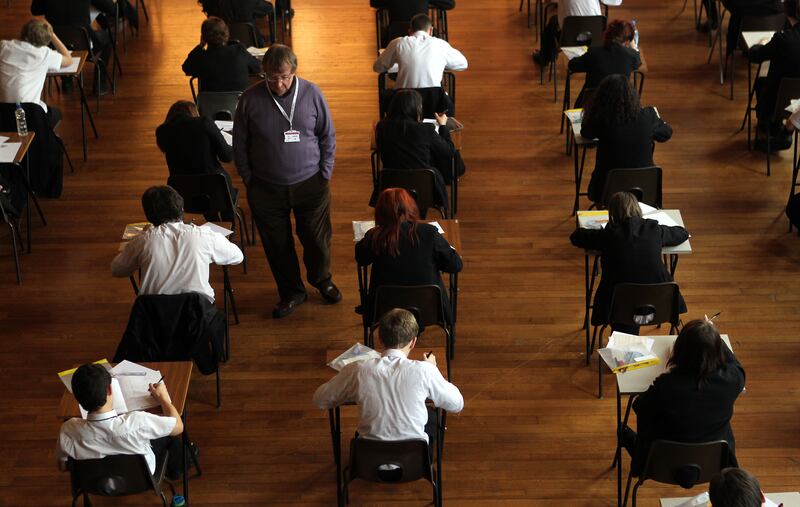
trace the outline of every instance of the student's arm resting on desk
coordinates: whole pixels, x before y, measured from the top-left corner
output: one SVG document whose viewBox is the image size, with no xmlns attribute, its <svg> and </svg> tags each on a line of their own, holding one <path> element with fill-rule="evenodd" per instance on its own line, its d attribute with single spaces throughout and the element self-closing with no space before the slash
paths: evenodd
<svg viewBox="0 0 800 507">
<path fill-rule="evenodd" d="M 749 50 L 747 55 L 749 60 L 754 63 L 760 63 L 771 60 L 778 57 L 782 54 L 783 44 L 782 45 L 783 33 L 778 31 L 766 45 L 758 44 L 753 45 Z"/>
<path fill-rule="evenodd" d="M 445 57 L 446 61 L 445 70 L 458 71 L 466 70 L 468 67 L 468 63 L 466 57 L 458 50 L 452 47 L 449 43 L 442 41 L 446 46 Z"/>
<path fill-rule="evenodd" d="M 243 254 L 239 247 L 221 234 L 216 233 L 212 233 L 213 237 L 211 256 L 212 261 L 218 265 L 232 265 L 241 263 L 243 260 Z"/>
<path fill-rule="evenodd" d="M 670 139 L 673 133 L 671 126 L 661 119 L 655 108 L 649 107 L 644 111 L 650 115 L 654 124 L 653 131 L 653 139 L 658 142 L 664 142 Z"/>
<path fill-rule="evenodd" d="M 150 440 L 156 439 L 166 436 L 175 436 L 180 435 L 183 431 L 183 423 L 180 414 L 172 403 L 171 399 L 164 383 L 149 384 L 149 390 L 151 394 L 159 403 L 162 409 L 164 416 L 159 416 L 145 412 L 140 412 L 152 418 L 149 422 L 154 426 L 149 430 L 153 432 L 152 436 L 145 436 Z"/>
<path fill-rule="evenodd" d="M 225 140 L 217 126 L 208 117 L 203 117 L 203 126 L 205 131 L 208 136 L 212 151 L 219 160 L 223 162 L 231 162 L 233 159 L 233 148 Z"/>
<path fill-rule="evenodd" d="M 661 225 L 659 226 L 661 233 L 661 241 L 663 246 L 675 246 L 679 245 L 688 239 L 689 239 L 689 234 L 687 230 L 680 226 L 667 226 Z"/>
<path fill-rule="evenodd" d="M 369 230 L 363 238 L 356 243 L 355 248 L 355 259 L 358 265 L 363 266 L 373 264 L 375 257 L 372 247 L 372 232 L 374 229 Z"/>
<path fill-rule="evenodd" d="M 604 231 L 600 229 L 588 229 L 579 227 L 571 234 L 570 239 L 572 245 L 588 250 L 601 250 Z"/>
<path fill-rule="evenodd" d="M 463 267 L 463 261 L 458 253 L 448 242 L 442 235 L 437 232 L 434 238 L 434 249 L 435 261 L 437 268 L 441 271 L 449 273 L 456 273 L 461 271 Z"/>
<path fill-rule="evenodd" d="M 576 57 L 569 61 L 568 66 L 569 71 L 574 72 L 587 72 L 588 70 L 590 58 L 591 58 L 588 51 L 580 56 Z"/>
<path fill-rule="evenodd" d="M 356 401 L 357 381 L 359 362 L 346 365 L 334 378 L 318 387 L 313 396 L 312 401 L 314 405 L 323 410 L 333 408 L 347 402 Z"/>
<path fill-rule="evenodd" d="M 139 258 L 143 244 L 144 237 L 138 236 L 128 242 L 123 250 L 116 255 L 111 264 L 112 277 L 127 277 L 132 275 L 140 268 Z"/>
<path fill-rule="evenodd" d="M 378 56 L 373 65 L 373 70 L 378 73 L 386 72 L 396 63 L 394 57 L 397 46 L 402 39 L 400 37 L 389 42 L 384 51 Z"/>
<path fill-rule="evenodd" d="M 315 96 L 316 116 L 315 134 L 317 138 L 319 147 L 320 155 L 319 167 L 323 177 L 327 180 L 331 180 L 335 162 L 336 140 L 336 134 L 328 105 L 321 92 L 317 87 Z"/>
<path fill-rule="evenodd" d="M 233 127 L 233 141 L 234 159 L 237 170 L 245 185 L 249 186 L 252 176 L 252 170 L 249 161 L 249 118 L 247 112 L 247 100 L 246 95 L 242 95 L 236 109 Z"/>
<path fill-rule="evenodd" d="M 464 406 L 464 399 L 458 388 L 443 377 L 437 366 L 432 363 L 426 362 L 420 362 L 425 374 L 426 387 L 428 392 L 427 396 L 433 403 L 437 407 L 451 413 L 460 413 Z"/>
</svg>

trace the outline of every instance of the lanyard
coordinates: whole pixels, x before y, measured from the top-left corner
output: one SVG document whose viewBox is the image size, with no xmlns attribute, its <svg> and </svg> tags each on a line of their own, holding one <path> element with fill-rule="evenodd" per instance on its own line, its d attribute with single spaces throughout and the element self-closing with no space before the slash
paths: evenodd
<svg viewBox="0 0 800 507">
<path fill-rule="evenodd" d="M 292 101 L 291 109 L 289 116 L 284 109 L 278 102 L 272 92 L 268 85 L 267 88 L 274 102 L 285 119 L 288 121 L 290 130 L 292 130 L 292 123 L 295 110 L 296 102 L 298 94 L 299 86 L 299 81 L 296 76 L 292 76 L 295 81 L 295 90 Z"/>
</svg>

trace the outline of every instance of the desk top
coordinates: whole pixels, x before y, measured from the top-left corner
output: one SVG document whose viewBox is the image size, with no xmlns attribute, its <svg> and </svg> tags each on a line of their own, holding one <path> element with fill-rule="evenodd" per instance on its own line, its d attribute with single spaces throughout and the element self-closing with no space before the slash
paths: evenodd
<svg viewBox="0 0 800 507">
<path fill-rule="evenodd" d="M 764 39 L 770 40 L 776 32 L 774 31 L 741 31 L 741 36 L 745 43 L 746 47 L 748 50 L 755 45 L 760 43 Z"/>
<path fill-rule="evenodd" d="M 71 54 L 73 58 L 78 58 L 77 62 L 73 61 L 73 64 L 69 67 L 46 73 L 48 77 L 67 76 L 76 76 L 82 73 L 83 69 L 88 57 L 88 51 L 82 50 L 84 51 L 72 51 Z"/>
<path fill-rule="evenodd" d="M 35 136 L 35 132 L 29 131 L 28 135 L 24 137 L 20 137 L 16 132 L 0 132 L 0 136 L 6 137 L 10 138 L 5 142 L 14 143 L 21 143 L 21 144 L 13 161 L 14 164 L 20 164 L 26 155 Z"/>
<path fill-rule="evenodd" d="M 420 223 L 428 223 L 437 222 L 443 231 L 443 234 L 450 244 L 452 246 L 460 253 L 461 251 L 461 243 L 459 223 L 457 219 L 440 219 L 436 220 L 421 220 Z M 358 239 L 354 240 L 358 242 Z"/>
<path fill-rule="evenodd" d="M 690 240 L 688 239 L 681 244 L 674 246 L 662 248 L 662 254 L 691 254 L 692 250 Z M 661 209 L 644 214 L 642 218 L 647 218 L 654 213 L 663 212 L 679 225 L 685 227 L 680 210 L 674 209 Z M 607 221 L 608 210 L 593 210 L 587 213 L 592 213 L 591 218 L 595 220 L 604 214 Z M 579 227 L 584 227 L 588 218 L 581 214 L 588 212 L 579 211 L 576 215 Z"/>
<path fill-rule="evenodd" d="M 796 492 L 784 492 L 780 493 L 766 493 L 765 495 L 768 499 L 777 504 L 783 504 L 783 507 L 800 507 L 800 493 Z M 683 502 L 690 500 L 690 497 L 681 497 L 679 498 L 664 498 L 660 499 L 660 503 L 661 507 L 678 507 Z"/>
<path fill-rule="evenodd" d="M 581 129 L 583 114 L 583 108 L 578 109 L 572 109 L 564 111 L 564 113 L 569 123 L 573 133 L 574 141 L 577 146 L 592 146 L 597 144 L 597 139 L 588 139 L 581 136 Z"/>
<path fill-rule="evenodd" d="M 653 352 L 657 355 L 661 362 L 658 364 L 625 372 L 616 375 L 618 389 L 621 395 L 628 395 L 639 394 L 645 392 L 656 378 L 666 371 L 666 365 L 671 353 L 673 345 L 678 335 L 648 336 L 654 339 Z M 727 334 L 722 334 L 722 339 L 731 350 L 733 350 Z"/>
<path fill-rule="evenodd" d="M 183 414 L 193 366 L 193 361 L 177 361 L 175 362 L 147 362 L 137 363 L 149 368 L 161 371 L 166 385 L 174 406 L 175 406 L 179 413 Z M 71 393 L 65 389 L 60 402 L 56 416 L 60 419 L 68 419 L 74 417 L 80 417 L 80 413 L 78 404 Z M 161 412 L 160 406 L 149 410 L 157 413 Z"/>
</svg>

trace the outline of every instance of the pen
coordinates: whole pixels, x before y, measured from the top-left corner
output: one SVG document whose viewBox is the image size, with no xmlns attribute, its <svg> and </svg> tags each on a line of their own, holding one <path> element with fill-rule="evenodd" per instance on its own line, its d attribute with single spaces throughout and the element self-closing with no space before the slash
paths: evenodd
<svg viewBox="0 0 800 507">
<path fill-rule="evenodd" d="M 126 376 L 145 376 L 147 372 L 142 372 L 137 371 L 133 372 L 123 372 L 114 374 L 115 377 Z"/>
<path fill-rule="evenodd" d="M 163 374 L 162 376 L 158 382 L 152 385 L 156 386 L 160 385 L 163 381 L 164 379 Z"/>
<path fill-rule="evenodd" d="M 426 353 L 425 352 L 425 357 L 428 358 L 432 355 L 433 351 L 432 350 L 430 351 Z"/>
</svg>

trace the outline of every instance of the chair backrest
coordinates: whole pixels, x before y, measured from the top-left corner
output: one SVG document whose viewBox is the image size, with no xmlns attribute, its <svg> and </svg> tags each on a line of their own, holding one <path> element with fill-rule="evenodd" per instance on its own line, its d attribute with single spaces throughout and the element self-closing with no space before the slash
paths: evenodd
<svg viewBox="0 0 800 507">
<path fill-rule="evenodd" d="M 433 169 L 389 169 L 385 168 L 378 172 L 378 192 L 382 191 L 388 188 L 404 188 L 415 198 L 420 212 L 420 216 L 425 217 L 429 208 L 440 209 L 436 204 L 436 181 Z"/>
<path fill-rule="evenodd" d="M 258 47 L 259 45 L 255 26 L 251 23 L 247 22 L 240 22 L 236 23 L 232 23 L 228 25 L 230 36 L 230 41 L 237 41 L 245 47 Z"/>
<path fill-rule="evenodd" d="M 196 102 L 200 114 L 208 117 L 214 120 L 222 120 L 233 121 L 239 98 L 242 93 L 241 91 L 219 92 L 203 92 L 197 94 Z"/>
<path fill-rule="evenodd" d="M 434 284 L 426 285 L 403 286 L 397 285 L 382 285 L 377 287 L 372 312 L 371 324 L 377 323 L 384 314 L 394 308 L 403 308 L 412 310 L 421 328 L 427 326 L 436 325 L 446 329 L 446 320 L 443 301 L 440 287 Z"/>
<path fill-rule="evenodd" d="M 612 324 L 637 325 L 655 325 L 669 322 L 673 327 L 677 327 L 679 323 L 680 305 L 680 295 L 677 283 L 673 282 L 650 284 L 620 283 L 616 285 L 612 296 L 608 322 Z"/>
<path fill-rule="evenodd" d="M 607 173 L 601 201 L 601 205 L 605 208 L 613 195 L 618 192 L 623 191 L 634 193 L 639 201 L 657 208 L 662 208 L 662 169 L 656 166 L 642 168 L 628 169 L 612 169 Z"/>
<path fill-rule="evenodd" d="M 433 475 L 428 443 L 423 440 L 383 441 L 372 440 L 361 438 L 354 438 L 351 442 L 351 454 L 349 472 L 349 480 L 357 478 L 371 482 L 384 483 L 404 483 L 424 479 L 433 482 Z"/>
<path fill-rule="evenodd" d="M 68 49 L 76 51 L 88 51 L 91 56 L 92 53 L 89 33 L 84 27 L 76 25 L 59 25 L 53 27 L 53 31 Z"/>
<path fill-rule="evenodd" d="M 423 112 L 423 118 L 434 118 L 434 113 L 440 113 L 446 111 L 448 116 L 455 117 L 455 104 L 453 98 L 448 95 L 443 87 L 415 88 L 422 98 Z M 394 94 L 399 89 L 385 89 L 385 77 L 382 81 L 379 77 L 380 111 L 380 115 L 383 119 L 388 113 L 388 109 Z M 447 86 L 455 87 L 455 76 L 451 73 L 444 73 L 442 82 L 447 81 Z"/>
<path fill-rule="evenodd" d="M 559 46 L 563 47 L 570 46 L 582 46 L 586 45 L 595 46 L 599 46 L 603 44 L 603 36 L 606 26 L 606 16 L 567 16 L 564 20 L 559 41 Z M 588 40 L 584 39 L 588 36 Z"/>
<path fill-rule="evenodd" d="M 800 78 L 788 78 L 784 77 L 781 81 L 779 86 L 775 108 L 772 117 L 773 121 L 781 120 L 788 117 L 791 114 L 785 109 L 789 105 L 791 101 L 800 97 Z"/>
<path fill-rule="evenodd" d="M 109 455 L 102 459 L 68 460 L 68 465 L 72 485 L 73 497 L 84 493 L 103 496 L 123 496 L 136 494 L 150 490 L 156 490 L 155 481 L 149 470 L 145 456 L 136 454 L 120 454 L 118 455 Z"/>
<path fill-rule="evenodd" d="M 223 174 L 213 174 L 179 175 L 170 175 L 167 183 L 177 191 L 184 199 L 184 212 L 208 215 L 216 215 L 219 221 L 222 215 L 233 216 L 234 204 L 226 179 Z"/>
<path fill-rule="evenodd" d="M 649 479 L 662 483 L 678 485 L 687 489 L 699 484 L 707 483 L 729 463 L 728 443 L 724 440 L 715 441 L 704 443 L 684 443 L 662 440 L 656 440 L 651 443 L 646 463 L 640 477 L 640 482 Z"/>
</svg>

